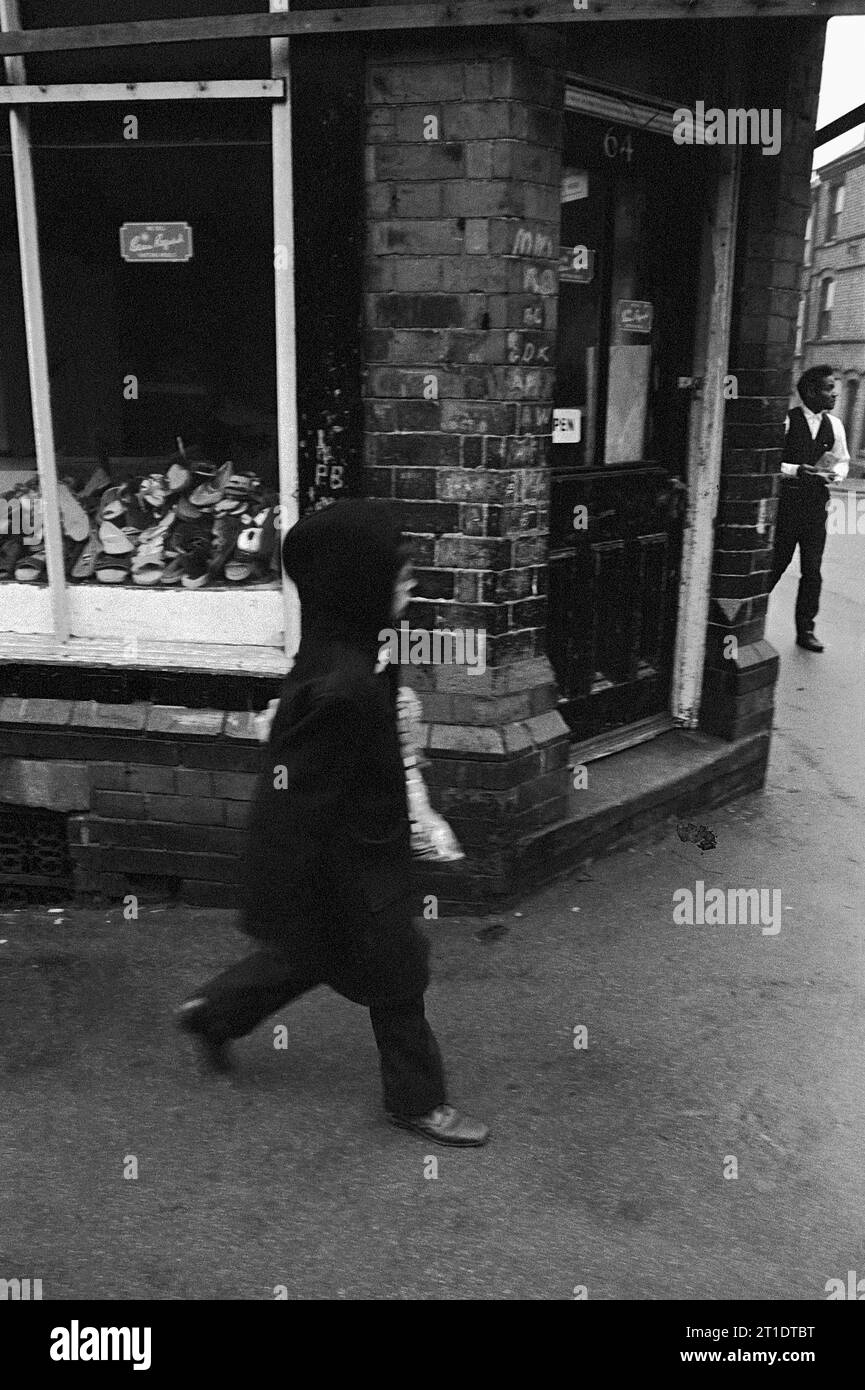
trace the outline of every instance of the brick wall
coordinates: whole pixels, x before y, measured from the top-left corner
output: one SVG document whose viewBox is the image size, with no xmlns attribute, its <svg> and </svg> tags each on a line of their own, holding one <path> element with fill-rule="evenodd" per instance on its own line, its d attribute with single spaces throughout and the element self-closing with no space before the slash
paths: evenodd
<svg viewBox="0 0 865 1390">
<path fill-rule="evenodd" d="M 140 880 L 176 889 L 184 902 L 235 906 L 238 863 L 244 844 L 244 827 L 261 757 L 250 714 L 136 704 L 114 705 L 59 700 L 6 698 L 0 701 L 0 803 L 36 807 L 67 813 L 76 891 L 115 897 L 135 891 Z"/>
<path fill-rule="evenodd" d="M 825 27 L 821 21 L 797 21 L 759 33 L 754 25 L 751 53 L 760 53 L 771 38 L 773 65 L 754 62 L 748 88 L 750 105 L 762 105 L 782 111 L 782 144 L 776 157 L 764 157 L 758 148 L 745 151 L 738 228 L 732 330 L 728 371 L 737 378 L 738 398 L 726 403 L 721 489 L 717 522 L 701 721 L 703 729 L 732 739 L 771 726 L 778 654 L 763 640 L 785 421 L 790 392 L 805 231 L 810 202 L 810 169 Z"/>
<path fill-rule="evenodd" d="M 852 460 L 851 471 L 857 470 L 856 455 L 865 451 L 865 274 L 865 149 L 856 154 L 842 157 L 820 172 L 822 181 L 814 196 L 815 207 L 812 264 L 805 273 L 804 290 L 806 298 L 804 342 L 799 371 L 820 362 L 832 362 L 841 377 L 841 391 L 836 411 L 845 421 Z M 835 280 L 835 295 L 828 335 L 817 337 L 821 283 L 829 275 Z M 826 241 L 827 221 L 831 192 L 836 182 L 844 180 L 845 201 L 835 241 Z M 859 384 L 855 408 L 851 417 L 848 411 L 846 388 L 851 379 Z"/>
<path fill-rule="evenodd" d="M 413 547 L 419 589 L 409 617 L 413 628 L 479 629 L 486 635 L 486 674 L 446 666 L 415 667 L 411 675 L 424 698 L 431 785 L 491 889 L 504 881 L 507 843 L 564 813 L 567 788 L 567 729 L 555 710 L 556 692 L 544 645 L 551 414 L 557 299 L 562 82 L 556 69 L 482 33 L 438 47 L 414 42 L 409 50 L 370 60 L 367 71 L 366 484 L 370 495 L 388 498 Z"/>
</svg>

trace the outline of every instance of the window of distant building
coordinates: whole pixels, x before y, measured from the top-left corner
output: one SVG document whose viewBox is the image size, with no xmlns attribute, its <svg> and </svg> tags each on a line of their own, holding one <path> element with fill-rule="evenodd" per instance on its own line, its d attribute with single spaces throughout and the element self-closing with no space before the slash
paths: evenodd
<svg viewBox="0 0 865 1390">
<path fill-rule="evenodd" d="M 822 281 L 820 288 L 819 313 L 817 336 L 823 338 L 828 337 L 831 324 L 831 313 L 834 301 L 835 282 L 830 277 Z"/>
<path fill-rule="evenodd" d="M 807 221 L 805 233 L 804 264 L 807 266 L 811 264 L 812 256 L 812 243 L 814 216 L 813 207 Z"/>
<path fill-rule="evenodd" d="M 796 331 L 796 336 L 794 354 L 797 358 L 801 355 L 803 347 L 806 302 L 804 294 L 800 300 L 797 316 Z"/>
<path fill-rule="evenodd" d="M 848 437 L 852 437 L 853 426 L 859 387 L 859 378 L 851 378 L 846 381 L 844 408 L 844 425 Z"/>
<path fill-rule="evenodd" d="M 837 238 L 840 219 L 844 206 L 845 188 L 842 182 L 830 189 L 829 198 L 829 210 L 826 236 L 829 241 Z"/>
</svg>

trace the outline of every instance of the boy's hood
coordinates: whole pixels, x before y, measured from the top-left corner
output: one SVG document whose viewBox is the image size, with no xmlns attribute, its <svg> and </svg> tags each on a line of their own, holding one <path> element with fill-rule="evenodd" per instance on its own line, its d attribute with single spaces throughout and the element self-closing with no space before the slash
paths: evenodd
<svg viewBox="0 0 865 1390">
<path fill-rule="evenodd" d="M 401 552 L 402 536 L 386 503 L 367 499 L 345 499 L 302 518 L 286 535 L 281 552 L 286 573 L 297 587 L 301 605 L 302 640 L 305 646 L 309 641 L 345 641 L 377 649 L 379 633 L 392 625 L 391 610 L 394 582 L 406 555 Z"/>
</svg>

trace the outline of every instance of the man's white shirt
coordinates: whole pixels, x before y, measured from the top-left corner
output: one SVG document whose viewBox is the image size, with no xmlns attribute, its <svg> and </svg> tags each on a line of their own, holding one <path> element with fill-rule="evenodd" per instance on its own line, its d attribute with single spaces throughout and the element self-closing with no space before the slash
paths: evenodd
<svg viewBox="0 0 865 1390">
<path fill-rule="evenodd" d="M 836 480 L 840 481 L 847 477 L 850 459 L 844 426 L 840 419 L 829 412 L 813 412 L 801 402 L 803 414 L 809 428 L 812 439 L 816 439 L 824 414 L 829 418 L 833 431 L 834 437 L 833 447 L 826 452 L 832 461 L 832 472 Z M 796 476 L 798 465 L 781 462 L 781 473 L 788 476 Z M 785 425 L 785 434 L 789 426 L 789 415 Z"/>
</svg>

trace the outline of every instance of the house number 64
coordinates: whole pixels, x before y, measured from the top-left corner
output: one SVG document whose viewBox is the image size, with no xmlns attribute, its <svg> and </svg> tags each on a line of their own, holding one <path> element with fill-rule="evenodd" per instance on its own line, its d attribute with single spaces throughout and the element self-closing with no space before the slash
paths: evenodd
<svg viewBox="0 0 865 1390">
<path fill-rule="evenodd" d="M 633 151 L 630 131 L 621 139 L 610 129 L 605 134 L 603 140 L 604 153 L 609 158 L 614 158 L 618 155 L 626 156 L 627 162 L 631 162 Z"/>
</svg>

